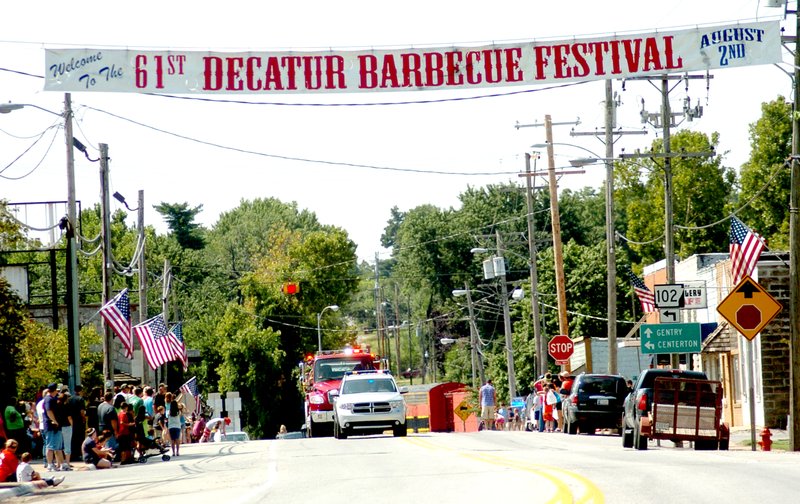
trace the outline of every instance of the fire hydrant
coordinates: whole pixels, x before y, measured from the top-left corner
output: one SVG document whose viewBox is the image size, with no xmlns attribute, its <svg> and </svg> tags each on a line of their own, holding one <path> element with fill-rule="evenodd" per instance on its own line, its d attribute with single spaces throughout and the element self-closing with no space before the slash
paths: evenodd
<svg viewBox="0 0 800 504">
<path fill-rule="evenodd" d="M 772 443 L 771 437 L 772 435 L 768 427 L 766 427 L 760 432 L 761 440 L 757 443 L 761 447 L 763 451 L 771 451 L 771 447 Z"/>
</svg>

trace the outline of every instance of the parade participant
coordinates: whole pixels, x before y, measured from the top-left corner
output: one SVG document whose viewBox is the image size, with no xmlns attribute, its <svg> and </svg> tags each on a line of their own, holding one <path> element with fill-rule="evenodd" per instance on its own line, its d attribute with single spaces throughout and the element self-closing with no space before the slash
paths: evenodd
<svg viewBox="0 0 800 504">
<path fill-rule="evenodd" d="M 217 417 L 207 422 L 200 442 L 210 442 L 214 440 L 211 436 L 212 429 L 219 428 L 222 436 L 226 435 L 225 434 L 225 427 L 231 423 L 231 419 L 227 417 L 223 418 L 221 417 Z"/>
</svg>

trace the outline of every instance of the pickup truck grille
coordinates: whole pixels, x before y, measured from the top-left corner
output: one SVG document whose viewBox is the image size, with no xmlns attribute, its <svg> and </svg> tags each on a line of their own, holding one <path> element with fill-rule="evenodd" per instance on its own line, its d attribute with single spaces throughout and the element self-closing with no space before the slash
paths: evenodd
<svg viewBox="0 0 800 504">
<path fill-rule="evenodd" d="M 355 403 L 353 406 L 353 413 L 361 414 L 382 413 L 387 413 L 391 411 L 391 408 L 388 402 L 369 402 L 365 403 Z"/>
</svg>

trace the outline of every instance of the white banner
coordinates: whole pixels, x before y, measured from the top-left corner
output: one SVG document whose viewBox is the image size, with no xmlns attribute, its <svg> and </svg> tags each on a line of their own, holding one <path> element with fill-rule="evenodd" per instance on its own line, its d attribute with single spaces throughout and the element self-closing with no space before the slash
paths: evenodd
<svg viewBox="0 0 800 504">
<path fill-rule="evenodd" d="M 462 89 L 637 77 L 776 63 L 781 61 L 780 29 L 778 21 L 770 21 L 695 28 L 687 30 L 552 41 L 531 41 L 513 44 L 472 47 L 441 47 L 381 50 L 297 52 L 245 52 L 151 51 L 103 49 L 46 49 L 46 72 L 45 90 L 64 92 L 86 91 L 167 93 L 290 94 Z"/>
</svg>

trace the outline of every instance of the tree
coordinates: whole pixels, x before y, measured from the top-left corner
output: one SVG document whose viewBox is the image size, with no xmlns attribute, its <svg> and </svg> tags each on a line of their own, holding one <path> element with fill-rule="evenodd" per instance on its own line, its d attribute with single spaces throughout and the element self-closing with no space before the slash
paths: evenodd
<svg viewBox="0 0 800 504">
<path fill-rule="evenodd" d="M 751 147 L 750 159 L 741 167 L 741 194 L 737 206 L 742 207 L 739 216 L 747 225 L 766 238 L 771 248 L 788 250 L 789 246 L 789 203 L 791 178 L 790 171 L 783 166 L 791 152 L 792 126 L 792 104 L 779 95 L 776 100 L 762 104 L 762 117 L 749 126 Z"/>
<path fill-rule="evenodd" d="M 171 204 L 163 202 L 154 207 L 164 218 L 178 243 L 183 249 L 198 250 L 204 248 L 205 242 L 201 228 L 199 224 L 195 222 L 196 215 L 202 211 L 203 205 L 199 205 L 193 208 L 189 208 L 188 202 Z"/>
<path fill-rule="evenodd" d="M 0 406 L 4 406 L 9 404 L 10 399 L 17 396 L 16 383 L 17 375 L 20 370 L 19 345 L 25 334 L 25 327 L 26 315 L 22 301 L 11 288 L 10 284 L 4 277 L 0 276 Z"/>
</svg>

